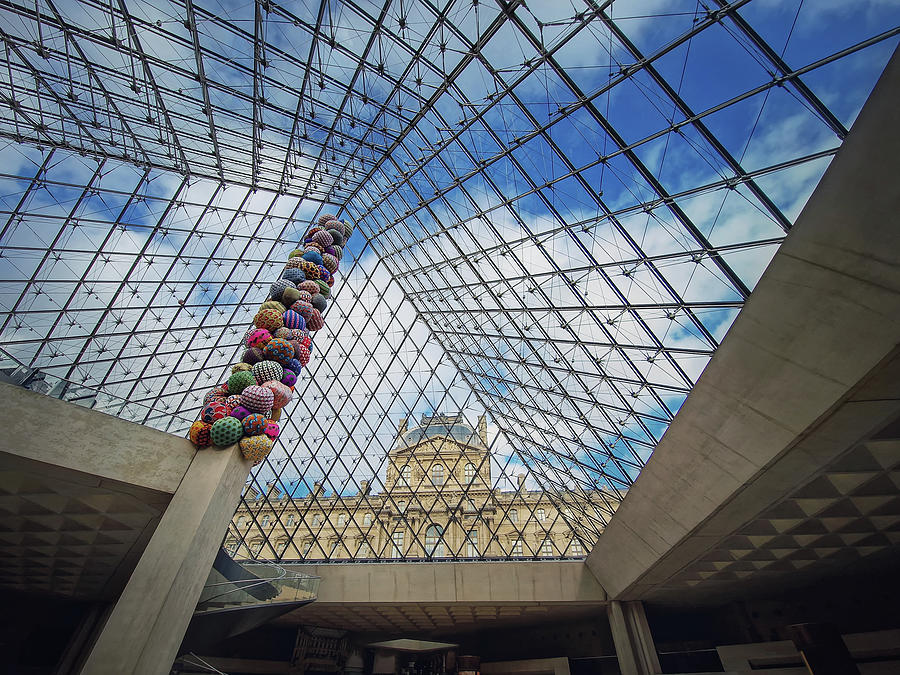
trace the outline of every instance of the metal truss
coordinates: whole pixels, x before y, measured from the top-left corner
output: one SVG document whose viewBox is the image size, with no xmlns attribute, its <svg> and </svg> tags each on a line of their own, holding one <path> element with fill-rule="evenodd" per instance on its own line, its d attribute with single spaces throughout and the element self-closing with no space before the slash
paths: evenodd
<svg viewBox="0 0 900 675">
<path fill-rule="evenodd" d="M 206 390 L 222 380 L 250 318 L 309 221 L 325 210 L 356 221 L 362 234 L 345 250 L 340 281 L 277 449 L 249 478 L 243 506 L 256 527 L 232 527 L 227 538 L 248 556 L 314 559 L 416 558 L 436 517 L 481 532 L 475 557 L 581 556 L 601 533 L 737 315 L 847 131 L 900 35 L 890 8 L 878 3 L 840 10 L 815 3 L 701 0 L 636 3 L 607 0 L 256 0 L 246 6 L 203 0 L 0 0 L 0 149 L 0 328 L 3 370 L 52 395 L 174 433 L 186 431 Z M 386 489 L 398 419 L 458 410 L 472 425 L 481 413 L 489 418 L 489 495 L 457 484 L 402 497 Z M 473 547 L 446 539 L 441 549 L 449 560 L 472 557 Z M 536 500 L 513 506 L 519 475 Z M 403 551 L 393 551 L 390 537 L 403 530 Z M 553 506 L 550 518 L 537 518 L 537 502 Z M 362 513 L 382 514 L 361 527 Z"/>
</svg>

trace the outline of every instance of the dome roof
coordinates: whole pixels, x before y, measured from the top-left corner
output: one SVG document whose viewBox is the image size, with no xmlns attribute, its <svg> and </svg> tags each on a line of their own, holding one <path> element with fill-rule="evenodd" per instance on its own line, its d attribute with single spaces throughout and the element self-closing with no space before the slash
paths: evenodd
<svg viewBox="0 0 900 675">
<path fill-rule="evenodd" d="M 464 423 L 449 423 L 431 422 L 424 425 L 415 427 L 401 435 L 397 444 L 397 449 L 413 446 L 427 439 L 436 438 L 450 439 L 459 443 L 480 448 L 486 447 L 477 432 L 471 427 Z"/>
</svg>

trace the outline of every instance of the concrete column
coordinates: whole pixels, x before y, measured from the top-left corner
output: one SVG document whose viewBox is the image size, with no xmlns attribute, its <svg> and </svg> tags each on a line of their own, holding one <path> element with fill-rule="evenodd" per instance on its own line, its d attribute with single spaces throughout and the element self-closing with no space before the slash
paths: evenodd
<svg viewBox="0 0 900 675">
<path fill-rule="evenodd" d="M 611 601 L 608 606 L 608 616 L 620 670 L 622 675 L 656 675 L 662 672 L 655 646 L 642 603 L 638 601 L 625 602 Z"/>
<path fill-rule="evenodd" d="M 236 445 L 223 450 L 208 449 L 196 452 L 190 465 L 120 597 L 80 670 L 83 675 L 116 674 L 164 675 L 169 672 L 229 522 L 235 510 L 250 464 L 244 460 Z"/>
</svg>

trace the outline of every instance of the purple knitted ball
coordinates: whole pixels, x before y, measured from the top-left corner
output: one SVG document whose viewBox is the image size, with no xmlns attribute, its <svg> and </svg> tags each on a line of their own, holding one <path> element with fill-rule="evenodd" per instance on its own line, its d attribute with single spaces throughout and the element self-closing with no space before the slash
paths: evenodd
<svg viewBox="0 0 900 675">
<path fill-rule="evenodd" d="M 259 385 L 251 385 L 242 392 L 241 397 L 243 406 L 252 412 L 264 413 L 271 409 L 274 399 L 274 393 L 269 389 Z"/>
</svg>

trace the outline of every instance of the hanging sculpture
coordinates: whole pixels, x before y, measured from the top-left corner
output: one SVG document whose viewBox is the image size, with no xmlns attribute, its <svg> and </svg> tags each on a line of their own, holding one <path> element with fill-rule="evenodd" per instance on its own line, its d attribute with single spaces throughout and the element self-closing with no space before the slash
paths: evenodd
<svg viewBox="0 0 900 675">
<path fill-rule="evenodd" d="M 343 253 L 343 247 L 353 232 L 353 225 L 324 213 L 304 236 L 304 248 L 292 251 L 280 278 L 271 285 L 268 297 L 254 317 L 253 326 L 245 334 L 242 344 L 245 348 L 240 362 L 233 365 L 228 380 L 207 392 L 199 418 L 190 428 L 188 438 L 200 448 L 212 445 L 222 448 L 238 443 L 245 458 L 257 465 L 269 454 L 280 431 L 278 423 L 282 410 L 291 400 L 300 372 L 310 362 L 312 346 L 311 334 L 324 326 L 322 315 L 327 305 Z"/>
</svg>

